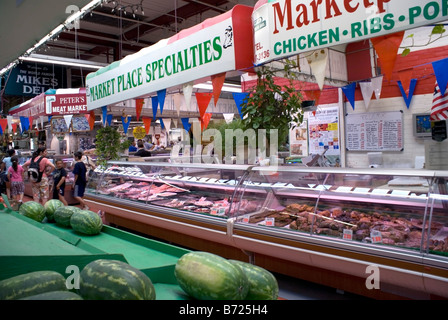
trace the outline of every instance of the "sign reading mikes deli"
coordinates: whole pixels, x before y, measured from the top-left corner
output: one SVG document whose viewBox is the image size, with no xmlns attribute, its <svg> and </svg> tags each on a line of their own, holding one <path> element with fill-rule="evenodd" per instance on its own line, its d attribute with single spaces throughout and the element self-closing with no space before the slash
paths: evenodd
<svg viewBox="0 0 448 320">
<path fill-rule="evenodd" d="M 256 65 L 305 52 L 317 49 L 366 39 L 443 21 L 448 19 L 448 0 L 305 0 L 279 0 L 267 2 L 255 9 L 252 15 L 252 20 L 254 31 L 254 61 Z"/>
</svg>

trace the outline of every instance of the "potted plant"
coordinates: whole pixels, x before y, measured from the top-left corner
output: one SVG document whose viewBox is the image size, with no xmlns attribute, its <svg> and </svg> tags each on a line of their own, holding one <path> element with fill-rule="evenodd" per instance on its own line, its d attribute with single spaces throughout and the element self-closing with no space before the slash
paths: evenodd
<svg viewBox="0 0 448 320">
<path fill-rule="evenodd" d="M 110 126 L 107 126 L 102 128 L 97 131 L 96 139 L 97 139 L 96 145 L 97 163 L 104 167 L 109 160 L 119 160 L 121 153 L 128 149 L 130 145 L 130 141 L 121 135 L 115 128 Z"/>
</svg>

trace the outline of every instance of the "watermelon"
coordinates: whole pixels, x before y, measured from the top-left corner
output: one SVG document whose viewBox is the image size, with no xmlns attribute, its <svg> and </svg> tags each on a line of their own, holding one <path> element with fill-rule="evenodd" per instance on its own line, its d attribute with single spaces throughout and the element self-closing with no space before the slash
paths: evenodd
<svg viewBox="0 0 448 320">
<path fill-rule="evenodd" d="M 155 300 L 156 296 L 155 289 L 149 277 L 138 269 L 122 261 L 114 260 L 98 259 L 87 264 L 80 273 L 80 284 L 79 293 L 83 299 L 92 300 Z"/>
<path fill-rule="evenodd" d="M 240 300 L 245 299 L 249 289 L 248 279 L 239 267 L 233 264 L 221 256 L 206 252 L 198 251 L 185 254 L 176 262 L 174 273 L 179 285 L 187 294 L 196 299 L 201 300 Z"/>
<path fill-rule="evenodd" d="M 0 281 L 0 300 L 14 300 L 47 292 L 54 291 L 65 291 L 67 290 L 65 278 L 60 273 L 53 271 L 35 271 L 10 278 Z"/>
<path fill-rule="evenodd" d="M 94 235 L 100 233 L 103 225 L 101 217 L 97 213 L 87 210 L 81 210 L 76 212 L 72 215 L 70 220 L 70 224 L 73 230 L 77 232 L 89 235 Z"/>
<path fill-rule="evenodd" d="M 247 300 L 277 300 L 279 292 L 279 288 L 277 280 L 273 274 L 267 270 L 259 266 L 254 265 L 242 261 L 234 260 L 229 260 L 232 264 L 239 266 L 243 271 L 247 277 L 249 282 L 249 290 L 247 296 L 244 298 Z"/>
<path fill-rule="evenodd" d="M 54 215 L 54 219 L 56 223 L 57 224 L 61 226 L 68 227 L 70 227 L 70 220 L 72 215 L 76 212 L 81 210 L 80 208 L 73 206 L 62 206 L 64 207 L 59 207 L 55 210 Z"/>
<path fill-rule="evenodd" d="M 35 295 L 26 297 L 19 300 L 83 300 L 81 296 L 73 292 L 69 291 L 50 291 L 52 292 L 48 292 Z"/>
<path fill-rule="evenodd" d="M 23 215 L 34 220 L 38 222 L 42 222 L 45 217 L 45 208 L 40 203 L 33 201 L 27 201 L 29 202 L 25 202 L 20 206 L 19 210 L 19 214 Z"/>
<path fill-rule="evenodd" d="M 55 212 L 57 208 L 64 206 L 64 203 L 61 201 L 57 199 L 50 199 L 45 203 L 44 207 L 46 211 L 45 214 L 47 218 L 47 221 L 51 222 L 54 221 L 54 212 Z"/>
</svg>

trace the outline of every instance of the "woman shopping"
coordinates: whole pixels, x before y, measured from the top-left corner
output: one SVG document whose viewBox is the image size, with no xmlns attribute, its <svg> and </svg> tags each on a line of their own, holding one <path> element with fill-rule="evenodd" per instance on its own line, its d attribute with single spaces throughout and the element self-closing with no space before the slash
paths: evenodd
<svg viewBox="0 0 448 320">
<path fill-rule="evenodd" d="M 22 204 L 25 187 L 23 179 L 24 170 L 22 166 L 18 164 L 20 158 L 16 155 L 10 158 L 12 164 L 9 168 L 7 173 L 10 184 L 10 188 L 11 188 L 10 192 L 11 196 L 15 201 L 19 203 L 19 207 Z"/>
</svg>

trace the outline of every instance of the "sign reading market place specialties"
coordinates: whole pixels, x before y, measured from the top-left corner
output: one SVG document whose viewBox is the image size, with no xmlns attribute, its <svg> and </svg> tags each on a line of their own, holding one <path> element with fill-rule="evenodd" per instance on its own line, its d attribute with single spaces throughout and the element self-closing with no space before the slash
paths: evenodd
<svg viewBox="0 0 448 320">
<path fill-rule="evenodd" d="M 448 19 L 448 0 L 318 0 L 278 0 L 271 1 L 255 9 L 252 15 L 252 19 L 254 31 L 254 61 L 256 65 L 298 54 L 299 53 L 380 36 L 443 21 Z"/>
</svg>

